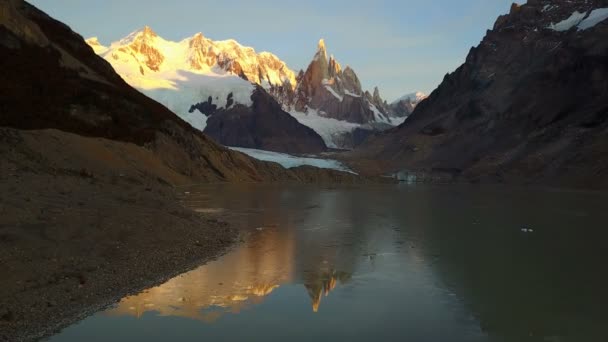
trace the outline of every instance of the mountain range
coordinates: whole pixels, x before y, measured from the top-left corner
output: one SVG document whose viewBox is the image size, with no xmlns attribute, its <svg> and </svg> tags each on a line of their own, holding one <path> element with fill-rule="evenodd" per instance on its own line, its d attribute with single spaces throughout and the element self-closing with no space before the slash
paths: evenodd
<svg viewBox="0 0 608 342">
<path fill-rule="evenodd" d="M 377 87 L 372 94 L 362 90 L 357 74 L 349 67 L 343 68 L 333 56 L 328 59 L 324 40 L 319 41 L 318 49 L 306 71 L 300 71 L 297 76 L 285 63 L 272 53 L 266 52 L 257 53 L 253 48 L 243 46 L 234 40 L 214 41 L 199 33 L 178 42 L 166 41 L 147 26 L 108 46 L 103 46 L 96 37 L 86 40 L 94 51 L 108 61 L 127 83 L 160 102 L 198 129 L 206 133 L 224 145 L 264 149 L 282 152 L 319 152 L 325 150 L 326 146 L 337 148 L 351 148 L 359 144 L 372 132 L 389 128 L 402 122 L 409 112 L 389 105 L 381 98 Z M 415 106 L 419 101 L 413 98 L 409 106 Z"/>
</svg>

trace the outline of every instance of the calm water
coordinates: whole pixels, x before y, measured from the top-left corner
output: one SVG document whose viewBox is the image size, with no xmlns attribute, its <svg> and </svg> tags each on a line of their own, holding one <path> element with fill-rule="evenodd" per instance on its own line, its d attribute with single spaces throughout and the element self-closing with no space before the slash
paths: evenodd
<svg viewBox="0 0 608 342">
<path fill-rule="evenodd" d="M 219 259 L 135 296 L 128 297 L 107 311 L 96 314 L 54 336 L 51 341 L 327 341 L 608 341 L 608 196 L 604 194 L 549 190 L 470 186 L 397 186 L 329 187 L 223 186 L 184 189 L 183 201 L 197 210 L 234 222 L 243 232 L 244 242 Z"/>
</svg>

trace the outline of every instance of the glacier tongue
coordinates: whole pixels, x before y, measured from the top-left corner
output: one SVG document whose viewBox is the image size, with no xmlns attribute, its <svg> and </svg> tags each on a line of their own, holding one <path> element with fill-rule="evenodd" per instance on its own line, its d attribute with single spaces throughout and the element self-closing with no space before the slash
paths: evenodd
<svg viewBox="0 0 608 342">
<path fill-rule="evenodd" d="M 350 169 L 340 162 L 335 160 L 309 157 L 300 157 L 282 153 L 238 147 L 229 147 L 230 149 L 244 153 L 254 158 L 264 161 L 276 162 L 286 168 L 290 168 L 307 165 L 320 168 L 331 169 L 354 173 Z"/>
</svg>

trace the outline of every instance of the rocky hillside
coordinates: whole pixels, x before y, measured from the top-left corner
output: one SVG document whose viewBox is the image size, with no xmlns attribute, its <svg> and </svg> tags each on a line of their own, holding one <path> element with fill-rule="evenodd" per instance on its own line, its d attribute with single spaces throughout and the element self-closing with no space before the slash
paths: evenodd
<svg viewBox="0 0 608 342">
<path fill-rule="evenodd" d="M 471 49 L 464 64 L 446 76 L 438 88 L 418 106 L 408 120 L 398 128 L 377 136 L 350 157 L 372 160 L 383 165 L 372 172 L 416 171 L 420 174 L 440 174 L 481 181 L 528 182 L 594 187 L 608 186 L 608 24 L 608 2 L 597 0 L 577 0 L 565 1 L 531 0 L 525 5 L 513 5 L 509 14 L 500 17 L 478 46 Z M 361 166 L 371 171 L 371 163 L 359 162 Z"/>
</svg>

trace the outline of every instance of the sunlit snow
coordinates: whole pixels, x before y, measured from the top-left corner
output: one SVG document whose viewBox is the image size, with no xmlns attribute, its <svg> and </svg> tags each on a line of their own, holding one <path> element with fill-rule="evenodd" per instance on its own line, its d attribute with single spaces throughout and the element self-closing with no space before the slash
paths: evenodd
<svg viewBox="0 0 608 342">
<path fill-rule="evenodd" d="M 141 90 L 143 93 L 159 102 L 177 114 L 183 119 L 188 122 L 194 127 L 202 131 L 206 126 L 207 119 L 205 115 L 197 110 L 189 112 L 191 105 L 207 100 L 211 95 L 212 103 L 221 108 L 225 108 L 228 95 L 232 93 L 234 102 L 248 106 L 252 105 L 251 95 L 255 88 L 251 83 L 233 75 L 205 75 L 182 71 L 175 73 L 178 77 L 172 79 L 176 88 L 169 89 L 165 88 Z"/>
</svg>

